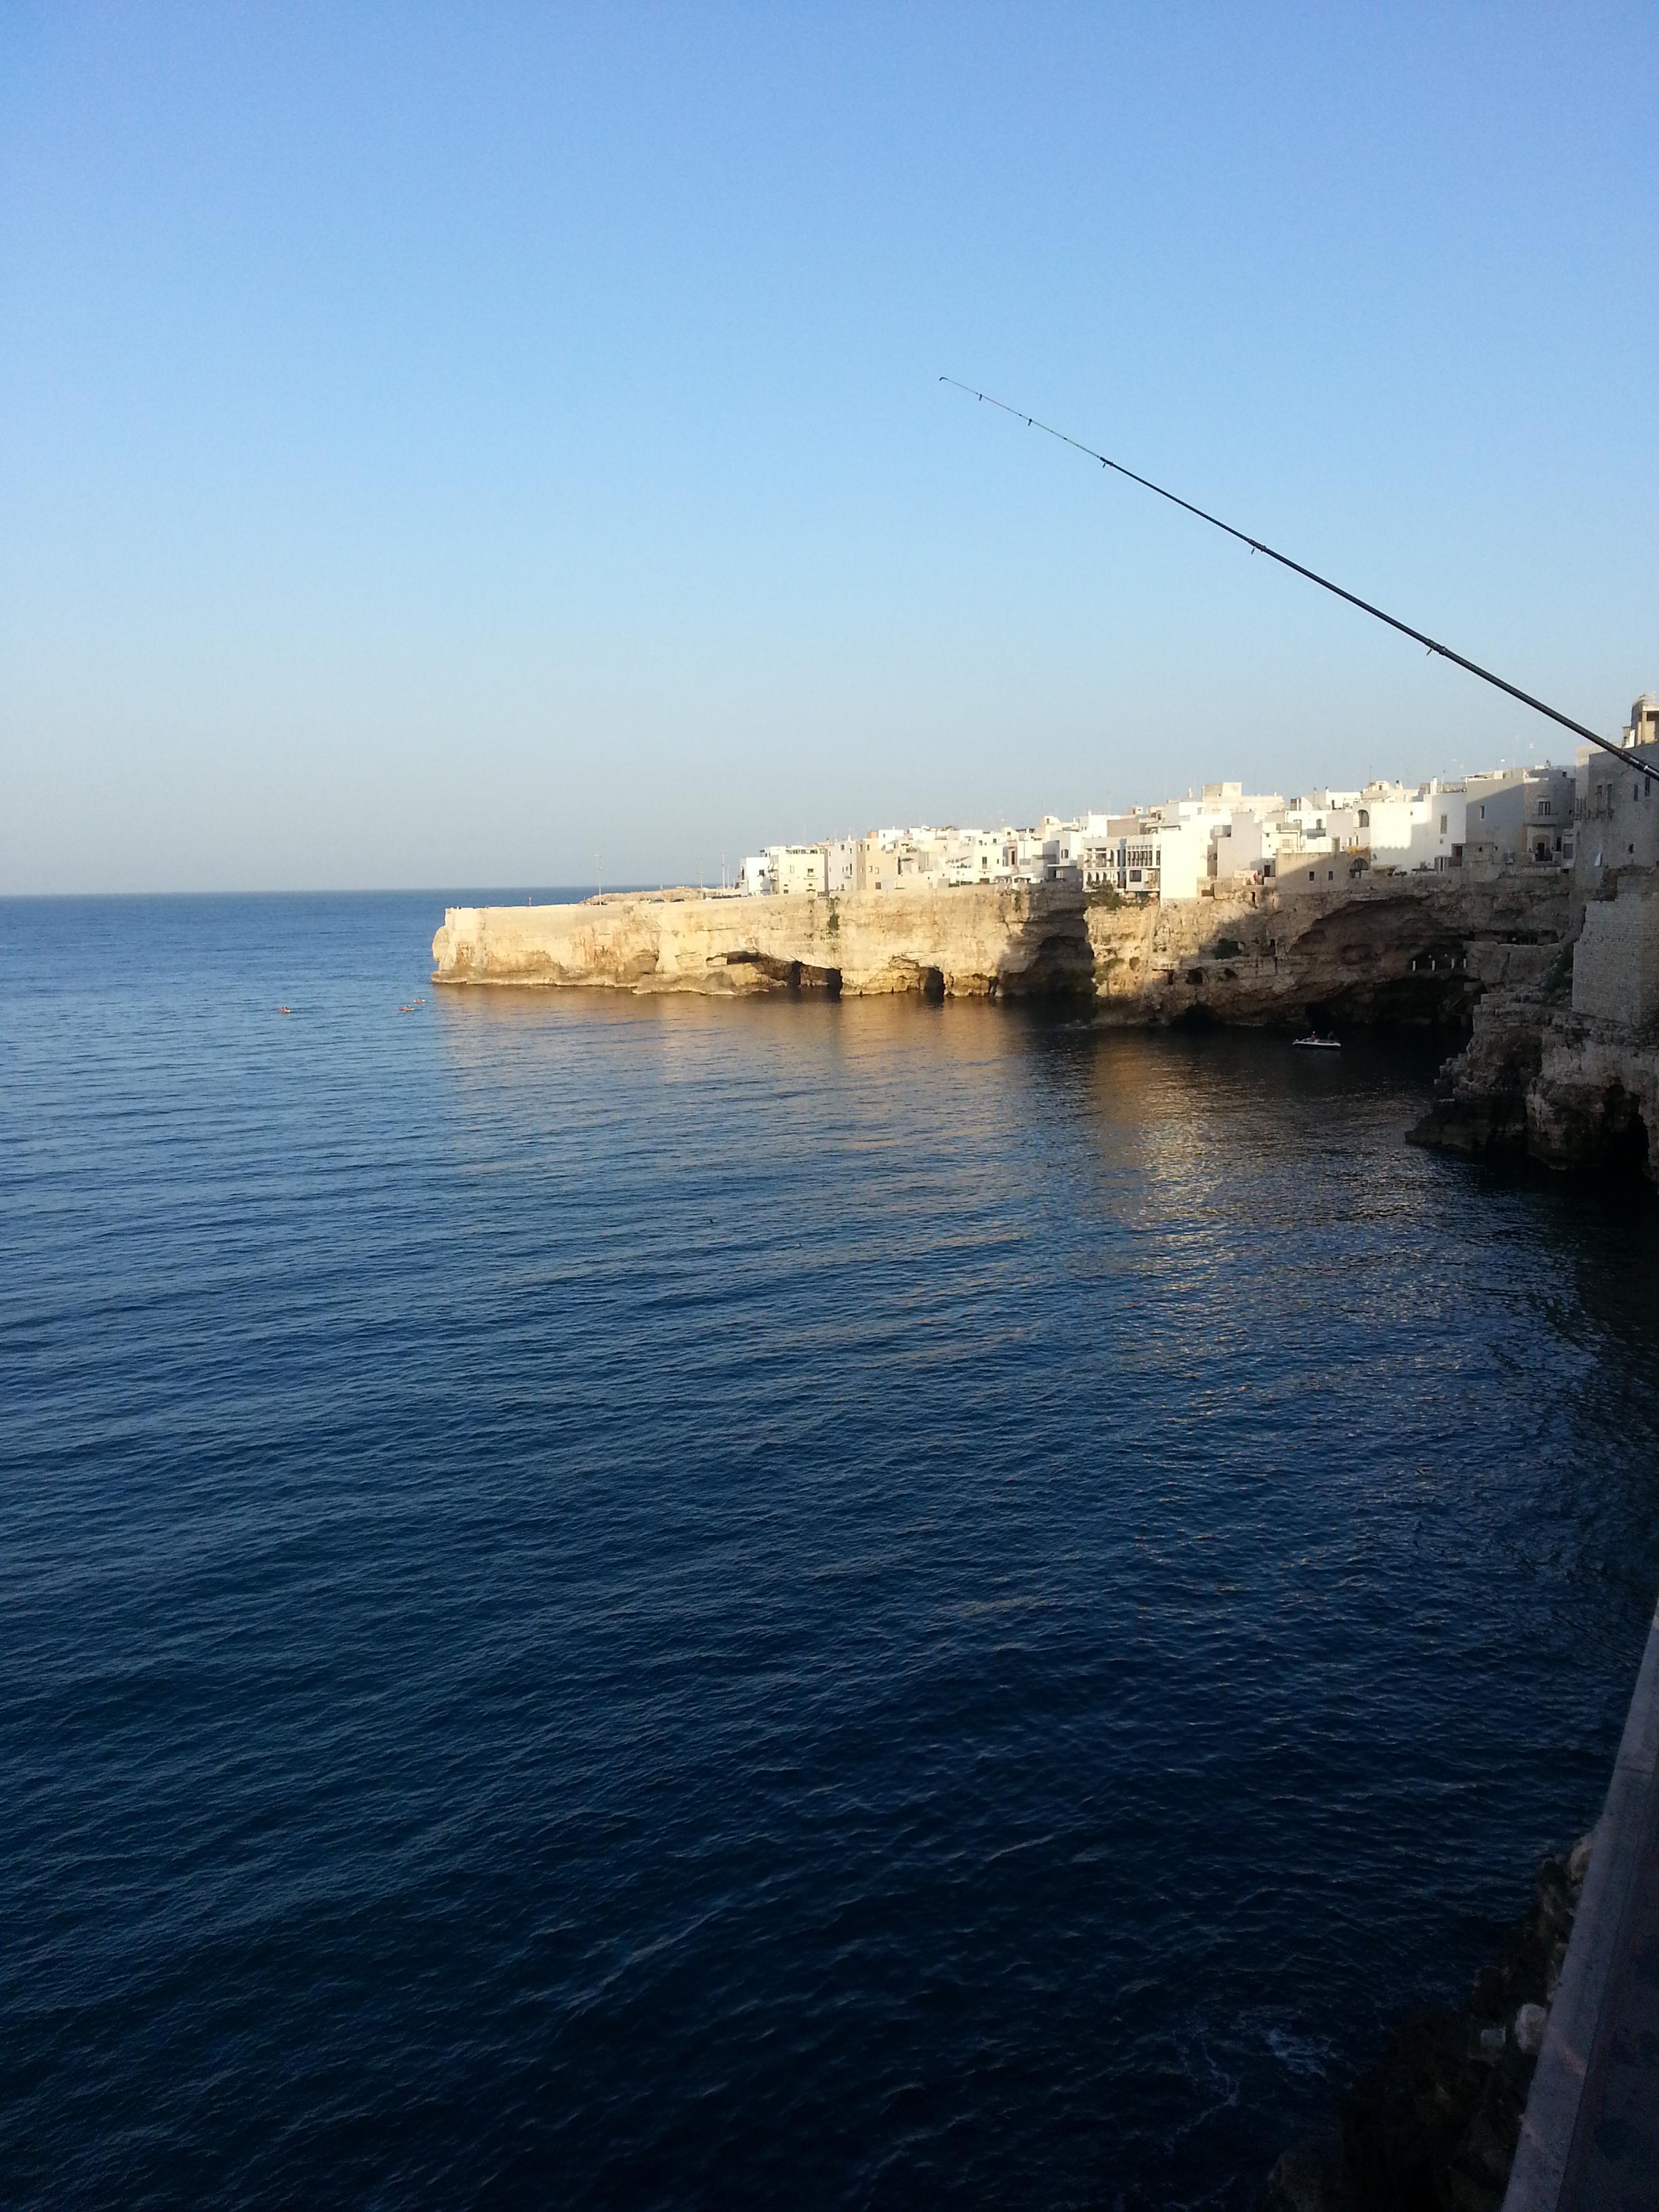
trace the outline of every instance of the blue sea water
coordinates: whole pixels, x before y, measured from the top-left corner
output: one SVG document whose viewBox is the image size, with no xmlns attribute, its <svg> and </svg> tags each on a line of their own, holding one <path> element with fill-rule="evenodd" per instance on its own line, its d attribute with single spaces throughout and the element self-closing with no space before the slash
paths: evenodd
<svg viewBox="0 0 1659 2212">
<path fill-rule="evenodd" d="M 1106 1034 L 1075 1016 L 1000 1006 L 433 991 L 434 896 L 29 902 L 0 905 L 0 2187 L 23 2203 L 1247 2208 L 1283 2144 L 1322 2121 L 1402 2010 L 1459 1990 L 1525 1893 L 1535 1857 L 1595 1817 L 1659 1577 L 1655 1209 L 1644 1195 L 1452 1163 L 1404 1146 L 1436 1055 L 1378 1039 L 1300 1059 L 1271 1036 Z"/>
</svg>

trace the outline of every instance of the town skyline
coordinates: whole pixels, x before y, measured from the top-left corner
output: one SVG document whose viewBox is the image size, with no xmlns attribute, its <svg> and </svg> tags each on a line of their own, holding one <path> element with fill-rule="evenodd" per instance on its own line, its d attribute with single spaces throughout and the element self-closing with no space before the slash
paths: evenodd
<svg viewBox="0 0 1659 2212">
<path fill-rule="evenodd" d="M 1546 762 L 1506 764 L 1417 782 L 1381 778 L 1354 787 L 1320 785 L 1297 793 L 1247 790 L 1243 780 L 1223 780 L 1121 810 L 1090 809 L 1066 817 L 1047 812 L 1029 824 L 911 823 L 838 837 L 772 844 L 744 857 L 731 888 L 744 895 L 787 896 L 978 884 L 1070 883 L 1083 890 L 1134 897 L 1192 898 L 1219 883 L 1329 883 L 1370 870 L 1439 871 L 1489 866 L 1574 866 L 1580 828 L 1593 817 L 1592 775 L 1605 775 L 1608 755 L 1583 745 L 1572 767 Z M 1659 738 L 1659 695 L 1645 691 L 1634 700 L 1620 741 L 1624 750 L 1650 747 Z M 1329 859 L 1324 872 L 1293 863 Z"/>
</svg>

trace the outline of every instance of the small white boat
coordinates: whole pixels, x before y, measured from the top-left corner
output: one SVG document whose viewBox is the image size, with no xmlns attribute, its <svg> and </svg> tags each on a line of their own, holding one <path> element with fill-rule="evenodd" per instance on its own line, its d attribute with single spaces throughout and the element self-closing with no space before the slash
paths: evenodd
<svg viewBox="0 0 1659 2212">
<path fill-rule="evenodd" d="M 1324 1037 L 1315 1032 L 1293 1039 L 1293 1048 L 1304 1048 L 1333 1050 L 1341 1050 L 1340 1040 L 1332 1037 Z"/>
</svg>

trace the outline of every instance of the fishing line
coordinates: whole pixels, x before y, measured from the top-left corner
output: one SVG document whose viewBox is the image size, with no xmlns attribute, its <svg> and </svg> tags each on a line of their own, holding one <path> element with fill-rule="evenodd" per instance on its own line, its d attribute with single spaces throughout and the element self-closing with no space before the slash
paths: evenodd
<svg viewBox="0 0 1659 2212">
<path fill-rule="evenodd" d="M 1659 781 L 1659 769 L 1635 758 L 1632 754 L 1455 651 L 1309 568 L 1059 429 L 1010 404 L 947 375 L 939 380 L 1061 441 L 1110 471 L 1126 477 L 1303 577 L 1425 647 L 1430 654 L 1443 657 L 1613 757 L 1652 781 Z"/>
</svg>

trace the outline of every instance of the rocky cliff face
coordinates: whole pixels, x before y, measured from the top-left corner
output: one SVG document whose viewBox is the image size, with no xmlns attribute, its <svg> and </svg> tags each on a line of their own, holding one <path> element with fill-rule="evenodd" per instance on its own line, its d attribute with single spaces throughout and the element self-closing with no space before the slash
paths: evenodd
<svg viewBox="0 0 1659 2212">
<path fill-rule="evenodd" d="M 605 986 L 639 992 L 685 991 L 726 995 L 794 989 L 859 995 L 913 992 L 938 996 L 1085 995 L 1093 988 L 1093 963 L 1079 894 L 1046 888 L 975 886 L 935 891 L 871 893 L 833 898 L 612 898 L 572 906 L 451 908 L 434 940 L 434 982 Z"/>
<path fill-rule="evenodd" d="M 1527 1095 L 1527 1148 L 1532 1157 L 1553 1166 L 1591 1164 L 1618 1170 L 1638 1170 L 1659 1180 L 1659 1153 L 1653 1140 L 1659 1133 L 1659 1041 L 1625 1026 L 1568 1012 L 1553 1015 L 1542 1037 L 1538 1073 Z"/>
<path fill-rule="evenodd" d="M 1527 1097 L 1540 1068 L 1543 1030 L 1551 1010 L 1536 984 L 1492 992 L 1474 1012 L 1472 1038 L 1463 1052 L 1447 1062 L 1437 1080 L 1436 1103 L 1410 1133 L 1411 1141 L 1436 1148 L 1475 1154 L 1525 1149 L 1527 1141 Z"/>
<path fill-rule="evenodd" d="M 1522 1153 L 1549 1165 L 1641 1171 L 1659 1181 L 1659 1039 L 1623 1023 L 1576 1013 L 1549 992 L 1536 988 L 1494 994 L 1477 1008 L 1470 1045 L 1442 1071 L 1434 1106 L 1410 1133 L 1413 1142 L 1474 1154 L 1497 1152 Z"/>
<path fill-rule="evenodd" d="M 1659 1181 L 1659 883 L 1645 872 L 1632 872 L 1583 908 L 1577 942 L 1560 947 L 1534 981 L 1486 994 L 1474 1012 L 1471 1042 L 1441 1072 L 1435 1105 L 1411 1134 L 1414 1142 L 1465 1152 L 1519 1152 L 1553 1166 L 1639 1170 Z"/>
<path fill-rule="evenodd" d="M 1092 901 L 1061 888 L 968 887 L 821 898 L 613 896 L 571 907 L 452 908 L 433 943 L 438 982 L 585 986 L 728 994 L 793 988 L 862 994 L 914 990 L 941 995 L 1085 995 L 1107 1020 L 1138 1025 L 1199 1021 L 1264 1024 L 1388 1022 L 1464 1025 L 1485 992 L 1537 977 L 1567 924 L 1563 879 L 1549 876 L 1471 886 L 1448 876 L 1380 879 L 1304 897 L 1265 891 L 1167 904 Z"/>
<path fill-rule="evenodd" d="M 1565 879 L 1553 873 L 1474 886 L 1449 875 L 1378 879 L 1304 898 L 1261 890 L 1237 898 L 1091 907 L 1087 916 L 1098 1006 L 1106 1018 L 1132 1024 L 1206 1021 L 1252 1024 L 1402 1023 L 1423 1026 L 1465 1026 L 1486 992 L 1539 975 L 1568 925 Z"/>
</svg>

